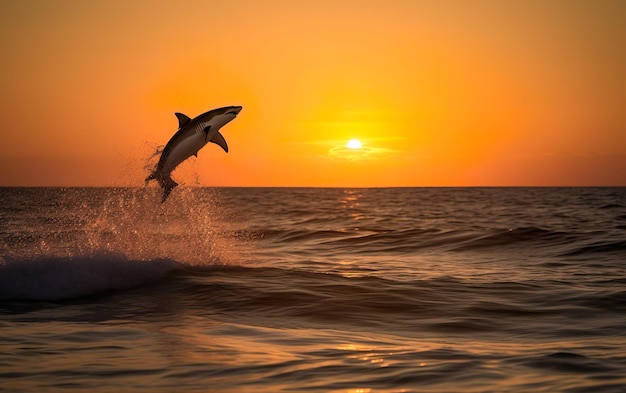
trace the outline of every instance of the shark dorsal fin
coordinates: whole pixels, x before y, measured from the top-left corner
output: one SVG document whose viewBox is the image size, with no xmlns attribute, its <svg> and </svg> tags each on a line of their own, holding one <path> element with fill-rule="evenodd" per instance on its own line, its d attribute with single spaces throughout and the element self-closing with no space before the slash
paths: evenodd
<svg viewBox="0 0 626 393">
<path fill-rule="evenodd" d="M 179 128 L 183 128 L 187 123 L 191 121 L 191 119 L 187 116 L 181 113 L 177 112 L 175 114 L 178 119 L 179 123 Z"/>
<path fill-rule="evenodd" d="M 223 136 L 218 132 L 215 133 L 210 142 L 214 143 L 222 147 L 225 152 L 228 152 L 228 146 Z"/>
</svg>

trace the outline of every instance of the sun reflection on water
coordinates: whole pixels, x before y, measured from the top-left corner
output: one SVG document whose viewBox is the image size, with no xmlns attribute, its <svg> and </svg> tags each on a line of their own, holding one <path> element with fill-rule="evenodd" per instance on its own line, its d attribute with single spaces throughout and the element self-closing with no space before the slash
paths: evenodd
<svg viewBox="0 0 626 393">
<path fill-rule="evenodd" d="M 344 189 L 344 196 L 340 200 L 342 206 L 347 212 L 350 217 L 356 221 L 362 220 L 366 217 L 360 209 L 360 200 L 363 196 L 362 192 L 358 190 L 352 189 Z M 359 228 L 354 228 L 357 230 Z"/>
</svg>

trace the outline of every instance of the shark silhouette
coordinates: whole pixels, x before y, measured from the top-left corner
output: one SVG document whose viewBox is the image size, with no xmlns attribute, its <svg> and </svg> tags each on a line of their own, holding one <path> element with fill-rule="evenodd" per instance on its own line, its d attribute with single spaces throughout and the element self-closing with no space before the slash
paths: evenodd
<svg viewBox="0 0 626 393">
<path fill-rule="evenodd" d="M 243 108 L 240 106 L 230 106 L 211 110 L 192 119 L 181 113 L 175 113 L 179 122 L 179 128 L 165 146 L 154 171 L 145 179 L 146 183 L 152 180 L 156 180 L 164 191 L 161 203 L 165 201 L 171 192 L 178 184 L 171 177 L 171 172 L 181 163 L 193 155 L 197 157 L 198 151 L 208 143 L 212 142 L 218 145 L 228 152 L 228 146 L 219 129 L 236 117 Z"/>
</svg>

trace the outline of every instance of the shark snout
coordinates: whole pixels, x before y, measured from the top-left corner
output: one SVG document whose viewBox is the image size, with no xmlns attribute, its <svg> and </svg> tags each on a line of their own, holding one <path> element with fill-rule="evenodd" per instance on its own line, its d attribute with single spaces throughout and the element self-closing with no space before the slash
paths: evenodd
<svg viewBox="0 0 626 393">
<path fill-rule="evenodd" d="M 242 106 L 235 106 L 231 108 L 226 114 L 232 114 L 236 116 L 239 114 L 242 109 Z"/>
</svg>

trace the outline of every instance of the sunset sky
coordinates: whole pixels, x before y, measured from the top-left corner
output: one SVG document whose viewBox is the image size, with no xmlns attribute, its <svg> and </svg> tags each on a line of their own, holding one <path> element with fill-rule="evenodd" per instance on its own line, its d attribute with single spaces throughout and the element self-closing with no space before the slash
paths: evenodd
<svg viewBox="0 0 626 393">
<path fill-rule="evenodd" d="M 150 156 L 173 135 L 178 126 L 174 111 L 193 117 L 219 106 L 243 105 L 240 116 L 222 130 L 231 150 L 226 154 L 213 143 L 176 169 L 172 177 L 184 185 L 229 186 L 418 186 L 626 185 L 626 0 L 447 1 L 389 0 L 280 1 L 276 0 L 192 1 L 9 0 L 0 2 L 0 81 L 0 186 L 141 186 L 156 158 Z M 350 138 L 361 142 L 361 149 L 345 147 Z"/>
</svg>

